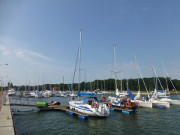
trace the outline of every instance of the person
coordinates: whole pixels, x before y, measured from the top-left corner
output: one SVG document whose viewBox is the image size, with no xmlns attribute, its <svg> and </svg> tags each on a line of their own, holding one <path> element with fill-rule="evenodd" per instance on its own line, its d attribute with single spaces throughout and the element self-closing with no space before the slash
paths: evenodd
<svg viewBox="0 0 180 135">
<path fill-rule="evenodd" d="M 145 99 L 143 95 L 142 97 L 142 101 L 146 100 Z"/>
<path fill-rule="evenodd" d="M 131 103 L 131 99 L 129 98 L 127 98 L 127 102 L 130 103 Z"/>
<path fill-rule="evenodd" d="M 127 100 L 125 104 L 126 107 L 129 107 L 131 103 L 131 99 L 129 98 L 127 98 Z"/>
<path fill-rule="evenodd" d="M 121 96 L 120 101 L 120 106 L 123 107 L 124 107 L 125 103 L 125 101 Z"/>
</svg>

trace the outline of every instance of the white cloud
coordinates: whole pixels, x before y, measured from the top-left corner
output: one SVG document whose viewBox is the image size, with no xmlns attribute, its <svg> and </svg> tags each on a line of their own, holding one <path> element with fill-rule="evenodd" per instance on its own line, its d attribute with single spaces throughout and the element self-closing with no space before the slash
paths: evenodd
<svg viewBox="0 0 180 135">
<path fill-rule="evenodd" d="M 67 61 L 63 61 L 63 59 L 59 60 L 54 59 L 43 54 L 26 48 L 30 47 L 26 44 L 19 41 L 14 40 L 14 39 L 2 37 L 0 35 L 0 63 L 7 63 L 10 65 L 0 67 L 0 74 L 3 75 L 7 75 L 8 77 L 8 81 L 10 81 L 14 83 L 15 84 L 25 84 L 26 82 L 26 77 L 31 78 L 30 82 L 34 82 L 35 78 L 35 73 L 36 71 L 36 76 L 41 76 L 39 83 L 42 83 L 42 74 L 46 74 L 44 79 L 46 83 L 58 83 L 60 82 L 59 78 L 62 78 L 62 75 L 66 77 L 65 81 L 68 82 L 72 82 L 71 75 L 73 73 L 74 67 L 74 63 L 71 63 Z"/>
<path fill-rule="evenodd" d="M 24 60 L 28 62 L 30 62 L 30 60 L 35 60 L 32 58 L 38 59 L 36 58 L 48 61 L 52 61 L 53 59 L 38 52 L 37 52 L 20 47 L 22 48 L 18 47 L 21 46 L 23 46 L 22 43 L 21 43 L 10 38 L 0 37 L 0 50 L 4 56 L 9 57 L 16 57 Z M 26 46 L 25 44 L 24 46 Z"/>
<path fill-rule="evenodd" d="M 11 54 L 11 51 L 7 49 L 7 48 L 0 44 L 0 50 L 2 51 L 2 55 L 5 55 L 6 56 Z"/>
</svg>

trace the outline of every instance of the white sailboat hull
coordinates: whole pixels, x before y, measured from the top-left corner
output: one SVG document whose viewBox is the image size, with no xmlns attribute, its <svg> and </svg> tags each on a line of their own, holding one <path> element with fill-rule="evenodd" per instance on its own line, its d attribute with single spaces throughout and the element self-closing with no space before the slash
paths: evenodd
<svg viewBox="0 0 180 135">
<path fill-rule="evenodd" d="M 180 100 L 172 100 L 171 99 L 170 104 L 179 105 L 180 105 Z"/>
<path fill-rule="evenodd" d="M 94 108 L 90 105 L 89 104 L 85 104 L 81 103 L 84 101 L 70 101 L 69 103 L 70 109 L 71 109 L 84 113 L 88 114 L 90 116 L 105 117 L 109 115 L 109 110 L 106 106 L 105 104 L 99 105 L 99 108 Z"/>
<path fill-rule="evenodd" d="M 135 101 L 138 106 L 139 107 L 143 107 L 152 108 L 153 106 L 152 102 L 146 101 L 137 100 Z"/>
<path fill-rule="evenodd" d="M 156 100 L 152 100 L 153 105 L 158 106 L 164 106 L 166 108 L 170 108 L 170 103 L 169 102 L 165 102 Z"/>
<path fill-rule="evenodd" d="M 171 104 L 176 105 L 180 105 L 180 100 L 175 100 L 167 98 L 163 98 L 162 100 L 161 98 L 161 101 L 168 102 Z"/>
</svg>

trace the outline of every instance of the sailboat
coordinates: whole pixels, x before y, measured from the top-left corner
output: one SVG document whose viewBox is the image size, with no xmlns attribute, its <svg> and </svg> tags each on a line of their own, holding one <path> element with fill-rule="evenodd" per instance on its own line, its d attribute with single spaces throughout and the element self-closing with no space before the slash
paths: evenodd
<svg viewBox="0 0 180 135">
<path fill-rule="evenodd" d="M 134 112 L 136 108 L 137 107 L 133 101 L 132 103 L 128 97 L 126 102 L 124 99 L 125 98 L 127 94 L 126 93 L 120 94 L 118 89 L 117 86 L 117 79 L 116 64 L 116 45 L 114 45 L 114 69 L 115 79 L 115 83 L 116 97 L 113 97 L 109 96 L 108 99 L 109 102 L 108 105 L 114 107 L 123 108 L 121 107 L 125 108 L 129 108 L 133 110 Z M 130 91 L 130 90 L 127 91 L 130 93 L 131 93 L 130 97 L 131 96 L 133 97 L 132 93 Z M 127 81 L 127 85 L 128 86 L 128 83 Z M 127 89 L 129 88 L 127 87 Z"/>
<path fill-rule="evenodd" d="M 164 89 L 159 79 L 155 69 L 152 64 L 152 63 L 151 61 L 151 66 L 153 73 L 155 77 L 155 83 L 154 81 L 155 85 L 155 89 L 153 93 L 151 98 L 148 100 L 153 103 L 154 106 L 164 106 L 166 108 L 170 108 L 170 103 L 169 102 L 165 102 L 161 100 L 160 99 L 157 93 L 157 87 L 158 81 L 162 89 Z"/>
<path fill-rule="evenodd" d="M 108 116 L 110 112 L 109 111 L 108 107 L 104 104 L 99 102 L 97 99 L 98 98 L 92 95 L 95 95 L 95 93 L 80 93 L 80 72 L 81 56 L 81 44 L 82 38 L 81 40 L 82 35 L 82 31 L 80 31 L 80 46 L 78 50 L 79 60 L 79 79 L 78 92 L 78 96 L 85 95 L 89 95 L 89 97 L 85 97 L 84 99 L 80 101 L 76 100 L 75 101 L 73 97 L 71 101 L 69 101 L 69 105 L 70 109 L 71 109 L 84 113 L 88 114 L 89 116 L 104 117 Z M 77 67 L 77 62 L 76 65 Z M 74 74 L 75 76 L 75 71 Z M 76 70 L 76 67 L 75 68 Z"/>
<path fill-rule="evenodd" d="M 122 90 L 123 83 L 122 85 L 123 82 L 122 81 L 123 81 L 122 78 L 122 71 L 121 73 L 121 92 L 118 91 L 116 94 L 117 96 L 125 98 L 126 97 L 129 95 L 128 92 L 128 91 Z M 126 81 L 127 86 L 127 90 L 128 90 L 128 78 Z"/>
<path fill-rule="evenodd" d="M 7 94 L 9 95 L 7 96 L 11 96 L 16 95 L 16 92 L 14 88 L 11 88 L 9 89 Z"/>
<path fill-rule="evenodd" d="M 147 99 L 147 100 L 142 100 L 142 97 L 140 91 L 140 81 L 139 83 L 140 79 L 139 77 L 140 75 L 142 80 L 148 95 L 147 94 L 147 98 L 149 97 L 149 94 L 145 83 L 142 75 L 140 71 L 140 69 L 137 62 L 136 56 L 135 55 L 136 67 L 138 74 L 138 89 L 139 89 L 137 94 L 134 99 L 134 103 L 135 101 L 139 107 L 145 107 L 152 108 L 153 107 L 152 102 L 151 102 Z"/>
<path fill-rule="evenodd" d="M 170 104 L 179 105 L 180 105 L 180 98 L 179 94 L 178 94 L 176 89 L 173 83 L 166 70 L 164 67 L 163 62 L 162 64 L 163 68 L 165 73 L 166 73 L 166 87 L 167 87 L 165 91 L 162 93 L 164 93 L 163 97 L 162 95 L 159 95 L 160 99 L 160 101 L 169 102 Z M 170 96 L 168 84 L 168 78 L 170 82 L 176 92 L 179 99 L 179 100 L 170 99 Z"/>
</svg>

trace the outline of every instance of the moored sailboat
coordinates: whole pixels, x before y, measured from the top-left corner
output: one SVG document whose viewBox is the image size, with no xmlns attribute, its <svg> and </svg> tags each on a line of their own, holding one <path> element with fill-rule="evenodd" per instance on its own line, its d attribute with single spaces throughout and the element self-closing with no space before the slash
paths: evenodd
<svg viewBox="0 0 180 135">
<path fill-rule="evenodd" d="M 81 55 L 81 40 L 82 34 L 80 30 L 80 46 L 78 52 L 77 59 L 78 57 L 79 55 L 79 79 L 78 92 L 78 96 L 84 95 L 87 96 L 89 95 L 91 97 L 86 97 L 82 100 L 81 101 L 77 100 L 74 99 L 74 96 L 72 96 L 72 98 L 70 102 L 69 100 L 69 105 L 70 109 L 72 109 L 80 112 L 85 113 L 90 116 L 103 117 L 105 117 L 109 115 L 109 110 L 107 106 L 105 104 L 98 102 L 97 98 L 98 97 L 92 96 L 96 94 L 94 93 L 80 93 L 80 71 Z M 75 77 L 76 68 L 77 64 L 77 60 L 76 58 L 76 63 L 75 68 L 74 75 Z M 72 85 L 72 89 L 71 91 L 73 95 L 73 85 L 72 83 Z M 74 82 L 74 76 L 73 78 L 73 82 Z"/>
</svg>

